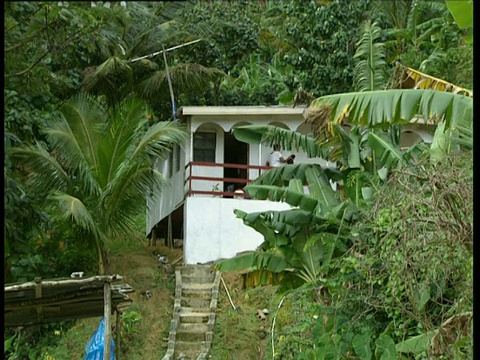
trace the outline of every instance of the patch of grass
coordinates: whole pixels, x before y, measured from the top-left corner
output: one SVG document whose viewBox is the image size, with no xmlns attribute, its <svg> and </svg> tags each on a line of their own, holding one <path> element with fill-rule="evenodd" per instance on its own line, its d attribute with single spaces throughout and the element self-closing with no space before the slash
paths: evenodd
<svg viewBox="0 0 480 360">
<path fill-rule="evenodd" d="M 166 354 L 168 333 L 172 316 L 174 287 L 172 276 L 166 274 L 164 269 L 159 264 L 158 259 L 154 256 L 153 252 L 165 252 L 173 258 L 178 258 L 181 249 L 172 250 L 168 249 L 153 249 L 140 241 L 132 240 L 127 240 L 114 243 L 109 249 L 110 267 L 111 273 L 123 275 L 125 282 L 134 288 L 135 292 L 128 294 L 134 302 L 124 310 L 124 313 L 138 313 L 142 320 L 135 324 L 135 329 L 128 335 L 128 341 L 124 341 L 120 344 L 122 349 L 119 358 L 131 360 L 157 360 Z M 83 359 L 85 346 L 99 325 L 101 318 L 97 317 L 78 320 L 74 326 L 62 334 L 57 346 L 43 349 L 42 353 L 49 354 L 51 360 L 68 359 Z M 154 295 L 148 300 L 140 296 L 140 292 L 148 289 Z M 114 316 L 111 322 L 115 322 Z"/>
<path fill-rule="evenodd" d="M 50 359 L 58 360 L 65 359 L 83 359 L 85 352 L 85 347 L 88 341 L 94 333 L 100 323 L 101 317 L 95 317 L 93 318 L 83 319 L 76 322 L 74 326 L 64 333 L 58 335 L 62 337 L 55 348 L 47 348 L 46 352 L 50 357 Z"/>
<path fill-rule="evenodd" d="M 227 360 L 233 359 L 258 360 L 264 358 L 266 343 L 269 338 L 271 320 L 269 316 L 264 320 L 258 320 L 256 316 L 257 310 L 269 309 L 271 312 L 271 303 L 275 296 L 276 287 L 272 286 L 265 286 L 260 288 L 248 289 L 242 289 L 242 279 L 238 274 L 232 273 L 224 273 L 225 282 L 233 303 L 236 309 L 234 309 L 222 284 L 220 284 L 219 295 L 219 300 L 217 309 L 213 343 L 211 348 L 210 355 L 212 359 Z"/>
</svg>

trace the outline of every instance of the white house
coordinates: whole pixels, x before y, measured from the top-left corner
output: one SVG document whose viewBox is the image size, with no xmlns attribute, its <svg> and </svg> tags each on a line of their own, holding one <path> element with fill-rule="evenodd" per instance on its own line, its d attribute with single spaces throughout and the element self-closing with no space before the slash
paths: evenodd
<svg viewBox="0 0 480 360">
<path fill-rule="evenodd" d="M 236 217 L 233 211 L 237 209 L 250 213 L 268 210 L 285 210 L 291 207 L 287 204 L 262 200 L 249 199 L 234 191 L 242 188 L 250 181 L 255 179 L 264 171 L 269 171 L 265 164 L 272 149 L 262 144 L 251 145 L 240 142 L 233 137 L 231 131 L 234 127 L 248 124 L 263 125 L 274 125 L 305 134 L 311 133 L 310 126 L 305 123 L 303 116 L 304 107 L 268 106 L 189 106 L 179 109 L 179 120 L 186 124 L 189 135 L 183 146 L 175 148 L 168 160 L 155 162 L 155 167 L 170 180 L 170 184 L 156 200 L 147 199 L 148 207 L 146 233 L 148 237 L 155 237 L 183 239 L 184 264 L 208 263 L 223 258 L 230 258 L 241 252 L 256 249 L 263 241 L 263 237 Z M 431 141 L 433 131 L 419 124 L 411 124 L 404 128 L 403 146 L 409 146 L 420 140 Z M 334 166 L 319 158 L 307 158 L 306 154 L 296 153 L 295 163 L 319 163 L 324 166 Z"/>
</svg>

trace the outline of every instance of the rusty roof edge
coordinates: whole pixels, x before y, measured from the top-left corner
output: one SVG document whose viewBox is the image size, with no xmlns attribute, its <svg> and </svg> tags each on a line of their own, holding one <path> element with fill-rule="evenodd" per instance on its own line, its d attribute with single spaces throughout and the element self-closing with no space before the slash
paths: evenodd
<svg viewBox="0 0 480 360">
<path fill-rule="evenodd" d="M 85 285 L 95 283 L 118 282 L 123 280 L 123 276 L 119 275 L 98 275 L 87 278 L 59 279 L 52 279 L 40 280 L 42 287 L 52 287 L 60 285 Z M 4 289 L 5 292 L 22 290 L 25 289 L 35 288 L 36 284 L 39 284 L 34 281 L 22 283 L 5 284 Z"/>
</svg>

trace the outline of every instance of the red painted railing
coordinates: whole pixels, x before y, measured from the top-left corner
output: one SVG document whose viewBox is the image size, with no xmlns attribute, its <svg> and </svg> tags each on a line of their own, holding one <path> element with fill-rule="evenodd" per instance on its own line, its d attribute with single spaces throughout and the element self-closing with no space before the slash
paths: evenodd
<svg viewBox="0 0 480 360">
<path fill-rule="evenodd" d="M 248 178 L 248 170 L 258 170 L 259 174 L 272 168 L 267 166 L 240 164 L 216 163 L 192 161 L 185 166 L 185 181 L 184 185 L 187 185 L 186 196 L 191 196 L 196 194 L 226 197 L 248 197 L 248 194 L 238 191 L 253 180 Z M 195 166 L 209 167 L 214 168 L 225 168 L 242 170 L 246 170 L 246 174 L 247 178 L 215 177 L 216 176 L 195 175 L 194 172 Z M 233 191 L 214 190 L 210 191 L 195 189 L 194 181 L 217 181 L 219 189 L 224 189 L 224 183 L 237 184 L 237 192 Z"/>
</svg>

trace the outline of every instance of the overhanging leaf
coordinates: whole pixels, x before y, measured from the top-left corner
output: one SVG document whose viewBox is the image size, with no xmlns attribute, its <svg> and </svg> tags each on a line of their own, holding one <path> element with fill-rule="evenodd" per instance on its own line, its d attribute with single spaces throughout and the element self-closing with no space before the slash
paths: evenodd
<svg viewBox="0 0 480 360">
<path fill-rule="evenodd" d="M 412 353 L 417 354 L 428 350 L 430 347 L 431 340 L 434 336 L 438 330 L 434 330 L 429 332 L 416 336 L 410 338 L 395 345 L 395 348 L 398 353 Z"/>
<path fill-rule="evenodd" d="M 460 29 L 467 29 L 473 27 L 473 0 L 446 0 L 446 4 L 454 19 Z"/>
<path fill-rule="evenodd" d="M 461 121 L 465 118 L 473 121 L 473 99 L 467 96 L 446 92 L 432 90 L 410 89 L 390 89 L 392 90 L 371 91 L 347 93 L 324 96 L 313 101 L 311 107 L 315 108 L 330 104 L 331 111 L 325 113 L 330 115 L 326 122 L 339 124 L 348 119 L 349 123 L 372 127 L 384 127 L 394 124 L 405 124 L 418 116 L 434 124 L 439 119 L 444 118 L 448 127 Z M 321 121 L 325 123 L 325 118 Z"/>
</svg>

